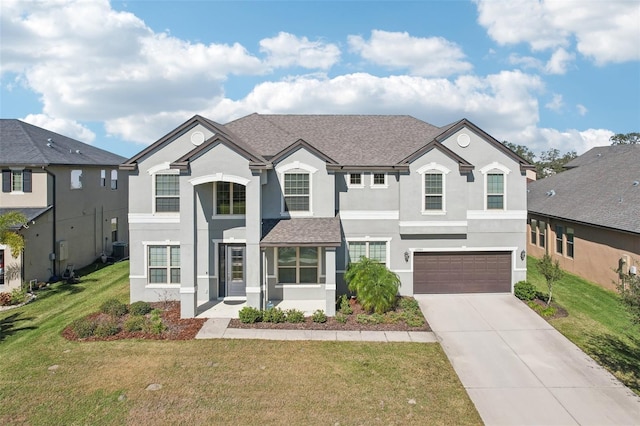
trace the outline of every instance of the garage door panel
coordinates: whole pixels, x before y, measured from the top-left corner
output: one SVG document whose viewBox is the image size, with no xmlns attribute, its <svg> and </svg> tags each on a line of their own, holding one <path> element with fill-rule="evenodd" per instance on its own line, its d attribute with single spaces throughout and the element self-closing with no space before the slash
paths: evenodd
<svg viewBox="0 0 640 426">
<path fill-rule="evenodd" d="M 490 292 L 511 292 L 511 252 L 466 252 L 444 253 L 416 252 L 414 256 L 414 293 L 467 293 Z"/>
</svg>

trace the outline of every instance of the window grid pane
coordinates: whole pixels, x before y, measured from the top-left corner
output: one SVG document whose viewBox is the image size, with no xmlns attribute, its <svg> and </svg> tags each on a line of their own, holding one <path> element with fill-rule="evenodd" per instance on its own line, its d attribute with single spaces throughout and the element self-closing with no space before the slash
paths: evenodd
<svg viewBox="0 0 640 426">
<path fill-rule="evenodd" d="M 12 171 L 12 191 L 23 191 L 23 175 L 22 171 Z"/>
<path fill-rule="evenodd" d="M 307 268 L 309 267 L 300 267 L 300 283 L 309 284 L 316 284 L 318 281 L 318 273 L 317 275 L 318 267 Z"/>
<path fill-rule="evenodd" d="M 385 174 L 383 173 L 374 173 L 373 176 L 373 184 L 376 185 L 384 185 L 385 183 Z"/>
<path fill-rule="evenodd" d="M 156 212 L 179 212 L 179 198 L 156 198 Z"/>
<path fill-rule="evenodd" d="M 539 224 L 539 244 L 541 248 L 545 248 L 546 240 L 546 224 L 544 221 L 540 221 Z"/>
<path fill-rule="evenodd" d="M 149 247 L 149 266 L 167 266 L 167 247 Z"/>
<path fill-rule="evenodd" d="M 531 244 L 533 245 L 537 245 L 537 220 L 533 219 L 530 222 L 530 229 L 531 235 L 530 233 L 531 240 Z"/>
<path fill-rule="evenodd" d="M 299 174 L 291 173 L 289 174 L 285 174 L 285 195 L 309 195 L 309 174 Z"/>
<path fill-rule="evenodd" d="M 179 175 L 156 175 L 156 196 L 179 196 Z"/>
<path fill-rule="evenodd" d="M 386 242 L 369 242 L 369 258 L 377 262 L 382 263 L 386 263 Z"/>
<path fill-rule="evenodd" d="M 149 283 L 155 284 L 156 283 L 167 283 L 167 270 L 165 269 L 160 269 L 152 268 L 149 272 Z"/>
<path fill-rule="evenodd" d="M 349 255 L 351 263 L 355 263 L 359 262 L 360 258 L 366 255 L 366 243 L 362 242 L 349 242 Z"/>
<path fill-rule="evenodd" d="M 559 225 L 556 225 L 556 252 L 559 254 L 563 254 L 563 227 Z"/>
<path fill-rule="evenodd" d="M 490 209 L 503 209 L 503 196 L 501 195 L 488 195 L 487 200 L 487 208 Z"/>
<path fill-rule="evenodd" d="M 171 284 L 180 283 L 180 268 L 171 268 Z"/>
<path fill-rule="evenodd" d="M 233 192 L 233 214 L 246 214 L 246 190 L 245 186 L 238 184 L 232 184 Z"/>
<path fill-rule="evenodd" d="M 353 185 L 361 185 L 362 183 L 362 175 L 359 173 L 355 173 L 357 174 L 350 174 L 350 184 Z"/>
<path fill-rule="evenodd" d="M 278 264 L 280 267 L 287 266 L 291 266 L 295 267 L 296 263 L 296 251 L 295 247 L 278 247 Z"/>
<path fill-rule="evenodd" d="M 568 257 L 573 258 L 574 256 L 574 232 L 573 228 L 567 228 L 566 235 L 567 243 L 566 241 L 567 247 L 567 253 L 566 253 Z"/>
<path fill-rule="evenodd" d="M 230 187 L 230 183 L 226 182 L 216 182 L 216 214 L 231 214 L 231 209 L 230 202 L 231 204 Z"/>
</svg>

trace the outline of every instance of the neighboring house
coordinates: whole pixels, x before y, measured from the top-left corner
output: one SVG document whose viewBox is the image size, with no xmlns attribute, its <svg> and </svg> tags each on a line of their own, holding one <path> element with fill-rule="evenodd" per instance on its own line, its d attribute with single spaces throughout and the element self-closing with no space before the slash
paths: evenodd
<svg viewBox="0 0 640 426">
<path fill-rule="evenodd" d="M 311 300 L 330 315 L 334 315 L 336 295 L 348 291 L 342 277 L 349 264 L 366 256 L 384 264 L 401 277 L 400 294 L 478 292 L 511 292 L 513 283 L 526 278 L 526 171 L 533 167 L 466 119 L 440 128 L 408 116 L 308 115 L 251 115 L 222 125 L 196 115 L 120 166 L 131 173 L 129 210 L 131 270 L 131 300 L 180 299 L 182 317 L 192 317 L 209 301 L 227 298 L 246 299 L 249 306 L 264 307 L 268 301 L 298 301 L 308 307 Z"/>
<path fill-rule="evenodd" d="M 637 268 L 640 260 L 640 145 L 620 145 L 594 148 L 565 165 L 566 171 L 528 184 L 529 254 L 539 257 L 546 253 L 559 260 L 562 268 L 608 288 L 614 288 L 617 277 L 615 269 L 621 266 L 624 272 Z"/>
<path fill-rule="evenodd" d="M 0 292 L 20 287 L 21 283 L 33 280 L 43 281 L 63 276 L 68 264 L 77 268 L 90 264 L 104 253 L 110 255 L 114 249 L 114 242 L 122 243 L 115 253 L 126 251 L 124 245 L 128 240 L 127 209 L 128 192 L 127 173 L 117 170 L 124 158 L 78 141 L 15 119 L 0 119 L 0 167 L 1 171 L 0 214 L 10 211 L 22 212 L 28 221 L 16 231 L 25 237 L 25 248 L 22 255 L 14 260 L 8 247 L 0 245 Z"/>
</svg>

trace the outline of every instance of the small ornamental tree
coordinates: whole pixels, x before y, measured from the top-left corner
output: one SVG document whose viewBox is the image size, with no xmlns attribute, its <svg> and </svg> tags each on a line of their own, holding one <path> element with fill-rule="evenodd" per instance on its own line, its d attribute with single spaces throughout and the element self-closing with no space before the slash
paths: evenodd
<svg viewBox="0 0 640 426">
<path fill-rule="evenodd" d="M 553 261 L 551 257 L 547 254 L 545 254 L 542 259 L 538 259 L 538 266 L 541 273 L 544 277 L 546 281 L 549 293 L 547 302 L 547 306 L 551 305 L 552 296 L 552 292 L 554 283 L 560 280 L 564 273 L 560 267 L 558 260 Z"/>
<path fill-rule="evenodd" d="M 14 258 L 19 256 L 24 246 L 24 238 L 14 230 L 27 222 L 27 218 L 21 213 L 17 212 L 9 212 L 4 214 L 0 215 L 0 244 L 5 244 L 9 247 Z"/>
<path fill-rule="evenodd" d="M 365 310 L 374 312 L 380 314 L 387 312 L 394 306 L 400 283 L 399 277 L 384 265 L 365 257 L 361 257 L 359 262 L 351 264 L 345 275 L 349 290 L 356 293 L 359 302 Z"/>
<path fill-rule="evenodd" d="M 620 268 L 618 270 L 620 279 L 617 285 L 617 288 L 621 296 L 621 301 L 631 315 L 634 323 L 640 324 L 640 275 L 622 274 Z"/>
</svg>

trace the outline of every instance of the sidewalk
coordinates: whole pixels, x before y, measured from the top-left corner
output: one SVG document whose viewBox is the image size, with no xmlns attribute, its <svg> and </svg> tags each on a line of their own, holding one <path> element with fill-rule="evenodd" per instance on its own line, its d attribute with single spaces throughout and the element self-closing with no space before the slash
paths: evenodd
<svg viewBox="0 0 640 426">
<path fill-rule="evenodd" d="M 324 330 L 292 330 L 270 329 L 250 329 L 228 328 L 230 318 L 210 318 L 205 322 L 195 339 L 212 339 L 216 338 L 237 339 L 289 340 L 344 341 L 383 342 L 412 342 L 427 343 L 436 342 L 436 338 L 433 332 L 379 331 L 346 331 Z"/>
</svg>

